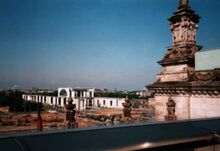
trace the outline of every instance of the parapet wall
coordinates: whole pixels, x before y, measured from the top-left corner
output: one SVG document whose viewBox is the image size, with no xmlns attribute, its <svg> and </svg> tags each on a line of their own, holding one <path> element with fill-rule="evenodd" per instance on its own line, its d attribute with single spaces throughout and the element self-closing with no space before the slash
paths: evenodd
<svg viewBox="0 0 220 151">
<path fill-rule="evenodd" d="M 188 119 L 206 118 L 213 117 L 220 117 L 220 95 L 208 95 L 202 94 L 198 95 L 184 94 L 185 95 L 181 94 L 177 95 L 170 96 L 174 101 L 176 103 L 175 110 L 175 115 L 177 116 L 177 120 Z M 155 111 L 156 115 L 155 116 L 156 120 L 164 120 L 166 115 L 167 115 L 167 108 L 166 104 L 168 101 L 169 96 L 167 95 L 156 95 L 155 98 Z"/>
</svg>

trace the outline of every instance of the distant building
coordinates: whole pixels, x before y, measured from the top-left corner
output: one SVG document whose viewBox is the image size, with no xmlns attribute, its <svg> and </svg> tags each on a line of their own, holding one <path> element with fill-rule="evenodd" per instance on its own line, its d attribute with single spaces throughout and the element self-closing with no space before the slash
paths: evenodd
<svg viewBox="0 0 220 151">
<path fill-rule="evenodd" d="M 196 71 L 203 70 L 212 70 L 218 68 L 220 68 L 220 58 L 219 60 L 220 54 L 220 49 L 214 49 L 212 50 L 196 52 L 195 55 L 195 69 Z"/>
<path fill-rule="evenodd" d="M 115 108 L 123 108 L 122 103 L 123 102 L 126 100 L 124 98 L 120 98 L 104 97 L 95 97 L 94 100 L 94 104 L 92 106 L 96 107 L 100 107 Z"/>
<path fill-rule="evenodd" d="M 91 108 L 101 107 L 110 108 L 123 108 L 122 106 L 122 102 L 124 102 L 124 98 L 104 97 L 94 97 L 95 95 L 95 89 L 93 88 L 74 88 L 68 87 L 66 88 L 58 88 L 58 96 L 46 96 L 42 95 L 24 94 L 22 96 L 24 100 L 31 101 L 39 102 L 50 105 L 56 107 L 64 107 L 65 104 L 67 104 L 67 100 L 70 96 L 73 100 L 73 104 L 75 104 L 77 109 L 79 110 L 83 110 Z"/>
<path fill-rule="evenodd" d="M 137 91 L 136 94 L 137 96 L 142 97 L 148 97 L 148 98 L 152 96 L 152 92 L 144 90 L 139 90 L 141 91 Z"/>
</svg>

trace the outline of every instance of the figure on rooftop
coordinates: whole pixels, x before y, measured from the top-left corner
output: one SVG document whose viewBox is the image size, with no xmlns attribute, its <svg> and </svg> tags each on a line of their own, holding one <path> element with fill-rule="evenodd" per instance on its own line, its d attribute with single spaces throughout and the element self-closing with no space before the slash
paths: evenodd
<svg viewBox="0 0 220 151">
<path fill-rule="evenodd" d="M 124 118 L 125 118 L 129 120 L 131 120 L 131 108 L 132 104 L 128 98 L 127 96 L 125 99 L 125 103 L 124 101 L 122 104 L 124 108 L 123 110 Z"/>
<path fill-rule="evenodd" d="M 73 101 L 71 97 L 69 97 L 68 100 L 68 104 L 66 104 L 64 108 L 65 112 L 65 120 L 63 125 L 64 127 L 73 128 L 75 127 L 75 121 L 76 123 L 75 116 L 75 112 L 76 114 L 75 108 L 75 104 L 72 104 Z"/>
<path fill-rule="evenodd" d="M 166 102 L 167 108 L 167 113 L 168 113 L 165 117 L 166 120 L 176 120 L 175 109 L 176 104 L 170 96 L 167 103 Z"/>
</svg>

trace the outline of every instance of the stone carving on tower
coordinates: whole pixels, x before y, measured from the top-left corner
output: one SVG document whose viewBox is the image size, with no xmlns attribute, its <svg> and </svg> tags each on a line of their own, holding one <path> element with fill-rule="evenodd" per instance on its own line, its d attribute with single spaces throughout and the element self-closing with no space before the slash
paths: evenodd
<svg viewBox="0 0 220 151">
<path fill-rule="evenodd" d="M 176 104 L 175 103 L 171 97 L 169 97 L 167 104 L 166 102 L 167 110 L 167 115 L 165 117 L 166 120 L 176 120 L 175 109 Z"/>
<path fill-rule="evenodd" d="M 179 6 L 176 12 L 174 12 L 172 16 L 168 19 L 170 23 L 170 29 L 172 33 L 172 37 L 173 45 L 168 49 L 166 54 L 163 60 L 159 61 L 159 62 L 162 66 L 166 65 L 187 63 L 188 65 L 193 66 L 194 64 L 194 56 L 195 52 L 200 50 L 203 47 L 196 45 L 196 32 L 197 30 L 200 17 L 192 10 L 188 4 L 188 0 L 180 0 Z"/>
<path fill-rule="evenodd" d="M 178 8 L 168 20 L 170 24 L 170 29 L 172 34 L 172 38 L 173 42 L 171 47 L 169 47 L 163 59 L 157 62 L 164 67 L 163 68 L 162 72 L 157 76 L 157 81 L 159 82 L 180 81 L 187 81 L 190 79 L 189 74 L 189 72 L 194 72 L 194 65 L 195 67 L 194 58 L 195 52 L 199 51 L 203 47 L 196 44 L 196 32 L 197 30 L 200 17 L 192 10 L 188 3 L 188 0 L 180 0 Z"/>
<path fill-rule="evenodd" d="M 188 0 L 180 0 L 180 6 L 187 6 L 188 4 Z"/>
</svg>

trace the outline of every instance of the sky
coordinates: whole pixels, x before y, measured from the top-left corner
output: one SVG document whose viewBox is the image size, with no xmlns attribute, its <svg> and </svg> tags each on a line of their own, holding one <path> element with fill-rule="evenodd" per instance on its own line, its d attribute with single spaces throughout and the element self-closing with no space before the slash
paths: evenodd
<svg viewBox="0 0 220 151">
<path fill-rule="evenodd" d="M 129 90 L 145 89 L 145 85 L 154 82 L 156 75 L 160 72 L 161 68 L 156 62 L 162 59 L 166 52 L 166 48 L 172 45 L 171 34 L 167 20 L 177 8 L 179 0 L 0 0 L 0 88 L 9 88 L 13 87 L 24 88 L 30 88 L 34 87 L 41 88 L 76 87 L 87 87 Z M 219 14 L 220 0 L 190 0 L 190 6 L 201 16 L 201 20 L 197 35 L 197 44 L 203 45 L 205 49 L 220 48 L 220 18 Z"/>
</svg>

